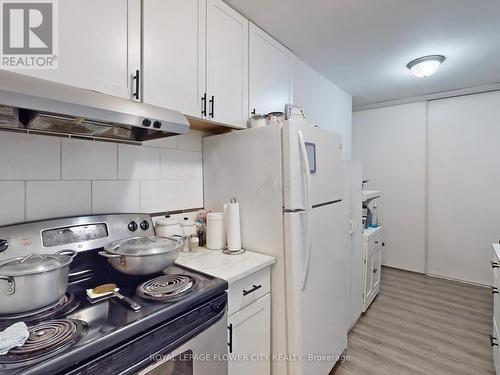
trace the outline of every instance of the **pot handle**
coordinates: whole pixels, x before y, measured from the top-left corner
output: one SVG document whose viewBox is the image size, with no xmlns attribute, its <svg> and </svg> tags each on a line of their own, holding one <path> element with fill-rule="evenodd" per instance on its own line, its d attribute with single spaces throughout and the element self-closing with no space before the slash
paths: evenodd
<svg viewBox="0 0 500 375">
<path fill-rule="evenodd" d="M 18 262 L 20 264 L 22 264 L 30 258 L 34 257 L 35 256 L 39 258 L 40 259 L 44 259 L 42 258 L 44 257 L 39 254 L 32 253 L 27 255 Z"/>
<path fill-rule="evenodd" d="M 7 295 L 11 295 L 15 293 L 15 282 L 13 278 L 8 276 L 4 276 L 0 275 L 0 280 L 4 280 L 7 281 L 8 288 L 7 291 Z"/>
<path fill-rule="evenodd" d="M 66 255 L 71 257 L 72 259 L 75 258 L 78 253 L 77 252 L 77 251 L 69 249 L 64 249 L 55 253 L 55 255 Z"/>
<path fill-rule="evenodd" d="M 104 257 L 111 258 L 120 258 L 121 256 L 122 255 L 116 254 L 112 254 L 105 251 L 99 251 L 98 254 Z"/>
</svg>

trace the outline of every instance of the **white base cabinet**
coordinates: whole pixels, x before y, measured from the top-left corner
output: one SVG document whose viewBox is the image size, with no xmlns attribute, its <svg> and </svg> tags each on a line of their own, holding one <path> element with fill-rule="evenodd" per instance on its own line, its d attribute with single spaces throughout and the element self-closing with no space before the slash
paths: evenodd
<svg viewBox="0 0 500 375">
<path fill-rule="evenodd" d="M 364 277 L 363 312 L 365 312 L 373 301 L 380 291 L 381 269 L 382 248 L 383 244 L 382 239 L 382 227 L 375 228 L 370 228 L 364 231 Z"/>
<path fill-rule="evenodd" d="M 493 254 L 491 263 L 492 271 L 492 292 L 494 300 L 493 309 L 493 324 L 492 333 L 490 337 L 490 342 L 492 347 L 493 353 L 493 357 L 495 369 L 496 374 L 500 374 L 500 335 L 499 331 L 500 317 L 500 288 L 500 260 L 498 254 L 500 251 L 500 244 L 493 244 Z"/>
<path fill-rule="evenodd" d="M 268 267 L 234 283 L 229 285 L 228 298 L 228 351 L 229 359 L 228 364 L 228 375 L 269 375 L 271 370 L 271 304 L 270 281 L 270 268 Z"/>
</svg>

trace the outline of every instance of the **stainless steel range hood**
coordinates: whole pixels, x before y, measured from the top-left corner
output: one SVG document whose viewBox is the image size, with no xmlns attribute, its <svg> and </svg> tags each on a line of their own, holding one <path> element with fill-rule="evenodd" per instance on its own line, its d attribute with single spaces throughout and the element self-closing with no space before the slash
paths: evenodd
<svg viewBox="0 0 500 375">
<path fill-rule="evenodd" d="M 8 106 L 19 109 L 19 120 L 23 129 L 86 137 L 138 142 L 185 133 L 189 131 L 190 126 L 185 116 L 179 112 L 162 108 L 93 91 L 56 83 L 12 72 L 0 70 L 0 105 Z"/>
</svg>

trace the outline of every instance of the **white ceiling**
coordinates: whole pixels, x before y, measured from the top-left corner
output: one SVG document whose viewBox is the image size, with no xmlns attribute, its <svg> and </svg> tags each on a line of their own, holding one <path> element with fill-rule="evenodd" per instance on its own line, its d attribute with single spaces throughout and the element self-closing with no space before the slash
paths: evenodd
<svg viewBox="0 0 500 375">
<path fill-rule="evenodd" d="M 500 0 L 266 0 L 226 0 L 230 5 L 279 40 L 315 69 L 354 97 L 352 102 L 358 107 L 368 104 L 424 95 L 439 92 L 486 85 L 500 82 Z M 435 75 L 417 80 L 405 67 L 412 59 L 430 54 L 444 54 L 447 59 Z"/>
</svg>

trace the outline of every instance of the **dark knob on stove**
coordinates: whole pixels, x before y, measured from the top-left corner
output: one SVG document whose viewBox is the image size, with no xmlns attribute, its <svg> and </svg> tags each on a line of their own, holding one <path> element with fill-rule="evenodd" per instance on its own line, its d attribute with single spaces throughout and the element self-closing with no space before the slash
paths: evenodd
<svg viewBox="0 0 500 375">
<path fill-rule="evenodd" d="M 134 221 L 133 221 L 128 224 L 128 229 L 133 232 L 135 232 L 138 228 L 138 224 Z"/>
<path fill-rule="evenodd" d="M 146 220 L 145 220 L 140 223 L 140 225 L 141 229 L 145 231 L 149 229 L 150 225 L 148 221 Z"/>
<path fill-rule="evenodd" d="M 0 239 L 0 253 L 5 251 L 8 248 L 9 244 L 7 240 Z"/>
<path fill-rule="evenodd" d="M 153 124 L 153 127 L 157 129 L 160 129 L 162 125 L 161 122 L 157 121 L 156 120 Z"/>
<path fill-rule="evenodd" d="M 144 119 L 142 123 L 143 126 L 146 127 L 150 127 L 151 125 L 151 121 L 148 119 Z"/>
</svg>

